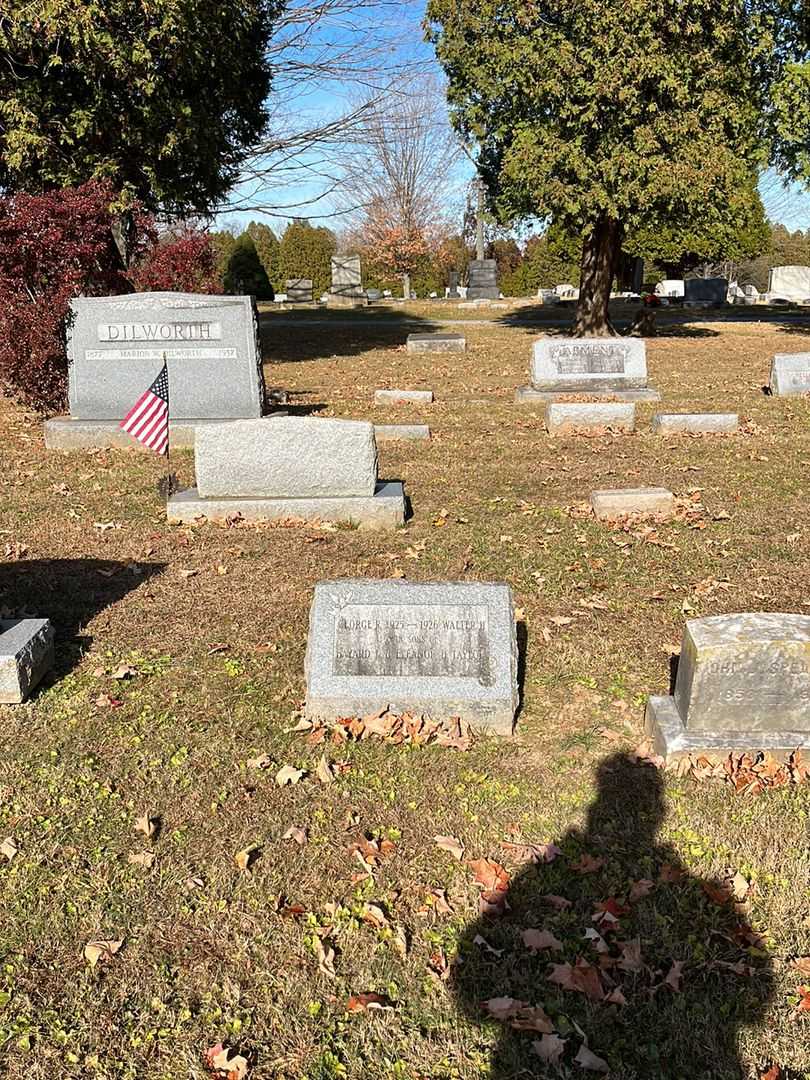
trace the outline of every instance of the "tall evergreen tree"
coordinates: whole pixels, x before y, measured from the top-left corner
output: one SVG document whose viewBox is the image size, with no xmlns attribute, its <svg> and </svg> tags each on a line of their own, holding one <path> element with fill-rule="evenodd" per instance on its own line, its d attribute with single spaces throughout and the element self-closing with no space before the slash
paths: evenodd
<svg viewBox="0 0 810 1080">
<path fill-rule="evenodd" d="M 331 286 L 331 258 L 336 252 L 336 238 L 329 228 L 312 226 L 309 222 L 297 218 L 288 225 L 280 241 L 279 262 L 280 273 L 284 279 L 303 278 L 311 279 L 313 283 L 314 295 L 319 295 Z"/>
</svg>

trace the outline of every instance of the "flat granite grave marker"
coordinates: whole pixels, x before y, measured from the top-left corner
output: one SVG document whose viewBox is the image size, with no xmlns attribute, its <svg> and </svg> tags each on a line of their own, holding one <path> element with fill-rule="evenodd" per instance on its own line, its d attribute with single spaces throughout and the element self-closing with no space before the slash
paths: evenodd
<svg viewBox="0 0 810 1080">
<path fill-rule="evenodd" d="M 0 624 L 0 704 L 22 704 L 32 691 L 54 664 L 54 632 L 50 622 L 42 619 L 1 619 Z"/>
<path fill-rule="evenodd" d="M 561 434 L 575 432 L 583 433 L 607 430 L 630 432 L 635 431 L 635 403 L 585 403 L 581 404 L 559 403 L 548 403 L 546 410 L 546 428 L 550 434 Z"/>
<path fill-rule="evenodd" d="M 632 515 L 670 516 L 674 509 L 674 496 L 668 489 L 654 487 L 597 490 L 591 493 L 590 502 L 596 518 L 600 520 L 613 520 Z"/>
<path fill-rule="evenodd" d="M 394 425 L 375 425 L 374 431 L 377 443 L 383 442 L 407 440 L 412 441 L 423 441 L 430 440 L 431 436 L 430 428 L 426 425 L 392 424 Z"/>
<path fill-rule="evenodd" d="M 674 695 L 649 697 L 645 726 L 654 739 L 656 751 L 667 758 L 693 753 L 722 753 L 765 750 L 788 753 L 797 748 L 810 748 L 810 615 L 770 613 L 747 613 L 712 616 L 686 622 Z"/>
<path fill-rule="evenodd" d="M 657 414 L 652 417 L 652 432 L 661 435 L 686 434 L 724 434 L 739 431 L 739 414 L 725 413 L 695 413 L 693 414 Z"/>
<path fill-rule="evenodd" d="M 534 342 L 531 372 L 531 386 L 518 388 L 517 402 L 536 402 L 542 400 L 553 400 L 574 394 L 584 394 L 602 399 L 613 398 L 623 401 L 660 401 L 660 395 L 648 386 L 645 341 L 639 338 L 614 339 L 596 338 L 556 338 L 546 337 Z"/>
<path fill-rule="evenodd" d="M 282 417 L 215 425 L 199 429 L 195 449 L 196 487 L 172 496 L 167 506 L 168 519 L 187 522 L 200 518 L 214 519 L 331 521 L 352 522 L 369 528 L 394 528 L 404 524 L 405 503 L 402 483 L 377 481 L 377 451 L 373 425 L 367 422 L 305 417 Z"/>
<path fill-rule="evenodd" d="M 143 447 L 118 426 L 120 421 L 158 375 L 166 357 L 170 386 L 171 443 L 176 447 L 193 447 L 195 428 L 215 421 L 260 417 L 264 411 L 265 395 L 257 321 L 251 296 L 219 296 L 159 292 L 105 297 L 80 297 L 71 302 L 73 321 L 68 337 L 70 415 L 45 422 L 45 447 L 59 449 L 117 446 Z"/>
<path fill-rule="evenodd" d="M 434 400 L 433 391 L 429 390 L 380 389 L 375 391 L 375 404 L 379 405 L 407 403 L 431 404 Z"/>
<path fill-rule="evenodd" d="M 444 333 L 436 333 L 434 334 L 410 334 L 407 339 L 407 352 L 412 353 L 435 352 L 466 352 L 466 338 L 460 334 Z"/>
<path fill-rule="evenodd" d="M 776 354 L 772 359 L 769 382 L 769 389 L 772 396 L 799 396 L 810 392 L 810 352 L 793 354 Z"/>
<path fill-rule="evenodd" d="M 312 606 L 306 661 L 307 693 L 305 713 L 312 718 L 331 719 L 364 715 L 385 710 L 443 719 L 458 718 L 476 727 L 507 735 L 512 733 L 518 702 L 517 668 L 518 654 L 513 600 L 510 588 L 506 584 L 470 582 L 420 584 L 388 580 L 351 579 L 317 583 Z"/>
</svg>

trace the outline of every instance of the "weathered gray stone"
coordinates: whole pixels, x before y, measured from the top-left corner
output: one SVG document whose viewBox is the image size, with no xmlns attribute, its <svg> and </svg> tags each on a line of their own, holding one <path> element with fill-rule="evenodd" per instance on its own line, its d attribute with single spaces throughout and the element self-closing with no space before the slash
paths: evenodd
<svg viewBox="0 0 810 1080">
<path fill-rule="evenodd" d="M 375 404 L 382 405 L 405 403 L 413 403 L 428 404 L 434 402 L 434 393 L 430 390 L 416 390 L 383 389 L 375 391 Z"/>
<path fill-rule="evenodd" d="M 772 613 L 749 613 L 714 616 L 690 621 L 686 623 L 674 695 L 649 698 L 646 723 L 659 753 L 668 758 L 696 752 L 723 753 L 748 750 L 788 751 L 810 745 L 810 616 Z"/>
<path fill-rule="evenodd" d="M 331 295 L 355 298 L 360 298 L 362 294 L 362 280 L 361 261 L 359 255 L 343 255 L 331 257 L 331 272 L 332 282 L 330 291 Z"/>
<path fill-rule="evenodd" d="M 772 395 L 777 396 L 799 396 L 810 392 L 810 352 L 792 354 L 776 354 L 772 359 L 769 383 L 769 388 Z"/>
<path fill-rule="evenodd" d="M 198 428 L 196 437 L 195 466 L 198 494 L 203 498 L 301 498 L 370 497 L 374 495 L 377 478 L 377 452 L 373 425 L 369 422 L 307 417 L 287 417 L 235 422 Z"/>
<path fill-rule="evenodd" d="M 0 620 L 0 704 L 18 704 L 24 702 L 34 688 L 54 665 L 54 632 L 49 620 L 33 619 L 9 620 Z"/>
<path fill-rule="evenodd" d="M 730 413 L 696 413 L 694 414 L 656 414 L 652 420 L 652 431 L 657 434 L 664 435 L 687 433 L 731 433 L 739 430 L 739 415 Z"/>
<path fill-rule="evenodd" d="M 264 405 L 264 387 L 254 307 L 251 297 L 217 296 L 171 293 L 145 293 L 106 297 L 80 297 L 72 302 L 73 322 L 68 338 L 70 415 L 78 420 L 121 420 L 160 372 L 165 355 L 169 368 L 171 417 L 175 420 L 232 419 L 261 416 Z"/>
<path fill-rule="evenodd" d="M 726 303 L 729 283 L 728 279 L 719 277 L 713 278 L 693 278 L 684 280 L 684 292 L 685 304 L 694 302 L 715 305 L 721 305 Z"/>
<path fill-rule="evenodd" d="M 810 297 L 810 267 L 797 265 L 774 267 L 770 270 L 768 292 L 794 302 L 801 302 Z"/>
<path fill-rule="evenodd" d="M 413 425 L 403 424 L 401 425 L 375 425 L 375 438 L 378 443 L 391 441 L 412 440 L 416 441 L 425 440 L 430 440 L 431 436 L 430 428 L 426 425 Z"/>
<path fill-rule="evenodd" d="M 412 353 L 435 352 L 466 352 L 466 340 L 463 335 L 449 333 L 445 334 L 412 334 L 407 337 L 407 352 Z"/>
<path fill-rule="evenodd" d="M 507 585 L 477 582 L 420 584 L 363 579 L 317 583 L 312 607 L 306 662 L 307 688 L 306 715 L 327 719 L 364 715 L 384 709 L 441 718 L 455 718 L 500 734 L 511 734 L 518 702 L 517 669 L 518 654 L 512 593 Z"/>
<path fill-rule="evenodd" d="M 533 348 L 532 374 L 532 386 L 535 390 L 574 393 L 589 393 L 593 390 L 613 391 L 618 390 L 643 389 L 647 387 L 646 343 L 640 338 L 546 338 L 536 341 Z"/>
<path fill-rule="evenodd" d="M 576 404 L 550 403 L 546 410 L 546 426 L 549 433 L 554 434 L 570 432 L 585 432 L 609 429 L 616 431 L 631 432 L 635 430 L 635 405 L 622 403 L 590 403 Z"/>
<path fill-rule="evenodd" d="M 638 488 L 598 490 L 591 493 L 590 499 L 596 518 L 602 520 L 610 520 L 632 515 L 645 515 L 666 516 L 671 515 L 674 509 L 674 495 L 666 489 L 653 487 Z"/>
<path fill-rule="evenodd" d="M 196 488 L 179 493 L 170 499 L 167 508 L 168 521 L 189 523 L 199 520 L 224 521 L 237 519 L 247 521 L 274 521 L 329 522 L 353 524 L 363 529 L 392 530 L 405 525 L 405 502 L 403 485 L 399 482 L 378 482 L 372 496 L 293 498 L 201 498 Z"/>
<path fill-rule="evenodd" d="M 468 284 L 466 297 L 468 301 L 483 299 L 498 299 L 500 295 L 498 281 L 497 262 L 493 260 L 472 260 L 468 268 Z"/>
<path fill-rule="evenodd" d="M 460 295 L 459 290 L 459 275 L 458 271 L 452 270 L 448 272 L 448 297 L 451 299 L 458 299 Z"/>
<path fill-rule="evenodd" d="M 290 279 L 286 281 L 286 294 L 287 302 L 294 303 L 298 303 L 313 302 L 313 282 L 311 279 L 300 278 L 296 279 Z"/>
</svg>

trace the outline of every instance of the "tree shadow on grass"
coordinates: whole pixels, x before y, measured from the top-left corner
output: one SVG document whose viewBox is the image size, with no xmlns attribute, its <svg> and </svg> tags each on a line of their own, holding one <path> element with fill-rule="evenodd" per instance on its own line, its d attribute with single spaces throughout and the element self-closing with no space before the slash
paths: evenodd
<svg viewBox="0 0 810 1080">
<path fill-rule="evenodd" d="M 617 754 L 599 764 L 597 796 L 590 807 L 585 831 L 570 830 L 559 842 L 560 854 L 542 849 L 533 854 L 542 861 L 527 865 L 513 878 L 505 894 L 483 893 L 482 916 L 463 934 L 452 986 L 464 1016 L 500 1029 L 489 1075 L 492 1080 L 608 1075 L 622 1080 L 683 1079 L 739 1080 L 749 1072 L 740 1059 L 736 1040 L 740 1029 L 760 1022 L 772 992 L 772 969 L 760 939 L 746 922 L 744 909 L 736 903 L 728 883 L 695 879 L 683 868 L 674 849 L 656 840 L 664 816 L 663 783 L 660 771 Z M 551 939 L 529 937 L 527 947 L 524 931 L 550 931 Z"/>
<path fill-rule="evenodd" d="M 321 360 L 334 356 L 356 356 L 370 351 L 395 349 L 405 345 L 409 334 L 439 331 L 440 324 L 418 315 L 401 316 L 393 314 L 381 316 L 374 314 L 372 309 L 361 309 L 356 312 L 320 311 L 309 313 L 295 313 L 292 319 L 285 318 L 289 313 L 264 315 L 260 320 L 263 362 L 267 365 Z"/>
<path fill-rule="evenodd" d="M 122 600 L 127 594 L 164 569 L 164 563 L 145 564 L 93 559 L 40 559 L 0 563 L 0 613 L 5 617 L 32 617 L 49 619 L 54 627 L 56 660 L 53 677 L 59 678 L 69 673 L 92 644 L 92 638 L 83 632 L 88 623 L 100 613 Z"/>
</svg>

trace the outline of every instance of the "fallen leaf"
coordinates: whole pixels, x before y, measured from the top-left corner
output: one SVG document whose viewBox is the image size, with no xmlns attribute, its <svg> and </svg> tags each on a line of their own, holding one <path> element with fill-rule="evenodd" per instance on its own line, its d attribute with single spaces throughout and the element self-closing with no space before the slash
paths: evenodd
<svg viewBox="0 0 810 1080">
<path fill-rule="evenodd" d="M 746 898 L 750 890 L 750 882 L 738 871 L 730 881 L 730 886 L 734 899 L 739 902 L 743 902 Z"/>
<path fill-rule="evenodd" d="M 293 840 L 301 846 L 307 845 L 308 839 L 308 834 L 306 829 L 301 827 L 290 827 L 284 834 L 282 838 L 284 840 Z"/>
<path fill-rule="evenodd" d="M 179 572 L 180 577 L 186 580 L 198 575 L 199 571 L 195 569 L 180 569 Z"/>
<path fill-rule="evenodd" d="M 659 881 L 663 883 L 678 883 L 684 878 L 685 872 L 683 869 L 668 863 L 662 865 L 659 876 Z"/>
<path fill-rule="evenodd" d="M 567 910 L 572 906 L 572 902 L 566 898 L 555 894 L 545 894 L 539 898 L 559 911 Z"/>
<path fill-rule="evenodd" d="M 328 942 L 324 943 L 319 937 L 316 947 L 316 953 L 318 961 L 318 968 L 321 973 L 330 978 L 335 978 L 334 960 L 335 958 L 335 950 Z"/>
<path fill-rule="evenodd" d="M 123 703 L 122 699 L 117 699 L 106 693 L 101 693 L 95 701 L 96 707 L 103 708 L 116 709 L 122 707 Z"/>
<path fill-rule="evenodd" d="M 305 775 L 305 771 L 297 769 L 292 766 L 286 765 L 281 768 L 275 776 L 275 781 L 278 786 L 294 785 L 298 784 Z"/>
<path fill-rule="evenodd" d="M 250 873 L 251 866 L 258 856 L 258 846 L 254 844 L 240 851 L 234 856 L 234 860 L 239 870 L 244 873 Z"/>
<path fill-rule="evenodd" d="M 641 879 L 632 884 L 629 895 L 629 901 L 634 902 L 647 896 L 654 887 L 654 882 L 648 879 Z"/>
<path fill-rule="evenodd" d="M 123 939 L 119 940 L 102 940 L 89 942 L 84 948 L 84 956 L 92 970 L 100 962 L 106 962 L 110 961 L 123 945 Z"/>
<path fill-rule="evenodd" d="M 605 863 L 605 859 L 601 857 L 595 857 L 585 852 L 577 862 L 571 864 L 571 868 L 577 872 L 583 874 L 587 874 L 596 873 L 604 867 Z"/>
<path fill-rule="evenodd" d="M 595 1054 L 588 1048 L 586 1044 L 583 1044 L 573 1062 L 585 1069 L 592 1071 L 605 1072 L 609 1071 L 609 1067 L 606 1061 Z"/>
<path fill-rule="evenodd" d="M 793 961 L 793 966 L 803 975 L 810 976 L 810 956 L 807 956 L 798 958 Z M 0 852 L 3 850 L 0 847 Z"/>
<path fill-rule="evenodd" d="M 500 1021 L 505 1021 L 517 1016 L 518 1013 L 527 1006 L 527 1003 L 507 996 L 502 996 L 482 1002 L 482 1007 L 494 1018 Z"/>
<path fill-rule="evenodd" d="M 19 849 L 15 841 L 12 837 L 7 837 L 0 844 L 0 854 L 9 864 L 18 854 Z"/>
<path fill-rule="evenodd" d="M 388 998 L 383 995 L 375 993 L 361 993 L 363 994 L 354 995 L 349 998 L 347 1004 L 347 1012 L 383 1011 L 393 1011 L 394 1007 Z"/>
<path fill-rule="evenodd" d="M 474 937 L 473 944 L 485 950 L 489 954 L 499 958 L 503 955 L 504 949 L 498 950 L 493 947 L 479 934 Z"/>
<path fill-rule="evenodd" d="M 541 1035 L 540 1040 L 533 1041 L 532 1046 L 534 1052 L 540 1059 L 548 1064 L 558 1064 L 565 1050 L 567 1044 L 567 1040 L 562 1039 L 555 1033 Z"/>
<path fill-rule="evenodd" d="M 552 843 L 540 844 L 524 844 L 502 841 L 500 846 L 512 853 L 516 861 L 523 863 L 549 864 L 562 854 L 561 849 Z"/>
<path fill-rule="evenodd" d="M 542 1034 L 551 1034 L 554 1030 L 554 1023 L 541 1007 L 533 1007 L 529 1006 L 522 1009 L 518 1015 L 510 1021 L 510 1025 L 514 1030 L 535 1032 Z"/>
<path fill-rule="evenodd" d="M 774 1065 L 761 1075 L 760 1080 L 780 1080 L 781 1076 L 781 1069 L 778 1065 Z"/>
<path fill-rule="evenodd" d="M 674 961 L 669 972 L 664 980 L 664 985 L 668 986 L 675 992 L 681 992 L 681 987 L 682 971 L 684 966 L 684 962 Z"/>
<path fill-rule="evenodd" d="M 510 876 L 503 866 L 491 860 L 485 859 L 467 860 L 466 864 L 472 871 L 476 882 L 486 891 L 505 891 L 509 888 Z"/>
<path fill-rule="evenodd" d="M 137 819 L 134 826 L 134 831 L 141 833 L 149 840 L 153 839 L 156 835 L 160 824 L 160 818 L 147 812 Z"/>
<path fill-rule="evenodd" d="M 121 664 L 114 670 L 110 676 L 111 679 L 121 681 L 130 679 L 138 675 L 139 673 L 137 669 L 129 665 Z"/>
<path fill-rule="evenodd" d="M 552 972 L 547 977 L 549 981 L 565 989 L 582 993 L 591 1000 L 598 1001 L 603 1000 L 605 995 L 597 968 L 580 958 L 573 967 L 569 964 L 552 965 Z"/>
<path fill-rule="evenodd" d="M 450 853 L 456 860 L 461 861 L 465 850 L 463 842 L 455 837 L 438 835 L 434 837 L 434 841 L 438 847 Z"/>
<path fill-rule="evenodd" d="M 527 948 L 534 952 L 547 949 L 555 951 L 563 951 L 563 944 L 549 931 L 534 929 L 529 928 L 522 932 L 522 939 Z"/>
<path fill-rule="evenodd" d="M 641 950 L 641 942 L 638 938 L 622 944 L 622 954 L 617 964 L 618 968 L 627 972 L 640 972 L 643 968 L 643 964 Z"/>
<path fill-rule="evenodd" d="M 225 1080 L 245 1080 L 249 1073 L 249 1063 L 244 1056 L 237 1054 L 232 1055 L 230 1051 L 220 1043 L 206 1051 L 205 1060 L 209 1071 L 215 1071 L 222 1075 Z"/>
<path fill-rule="evenodd" d="M 266 770 L 274 763 L 269 754 L 263 754 L 247 760 L 246 764 L 248 768 L 260 770 Z"/>
<path fill-rule="evenodd" d="M 316 775 L 319 781 L 324 784 L 330 784 L 334 782 L 335 776 L 333 768 L 327 760 L 326 755 L 322 755 L 318 763 L 316 770 Z"/>
<path fill-rule="evenodd" d="M 130 864 L 142 866 L 147 869 L 151 868 L 155 860 L 156 856 L 153 852 L 145 851 L 143 853 L 131 854 L 127 857 Z"/>
</svg>

